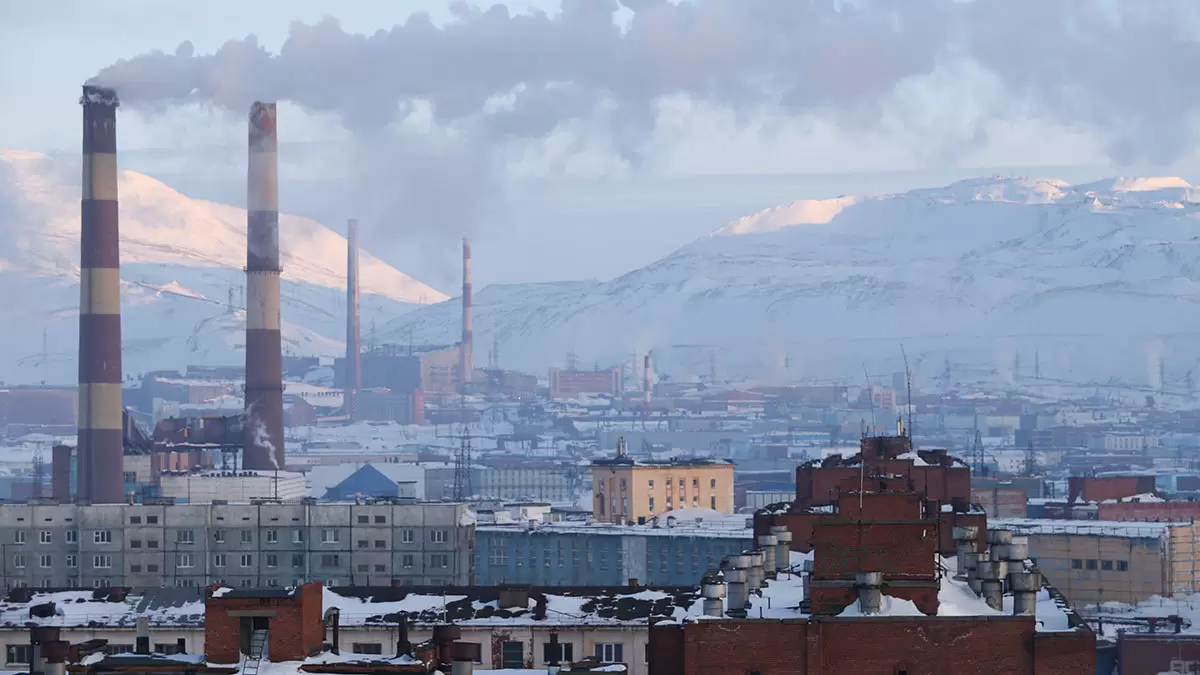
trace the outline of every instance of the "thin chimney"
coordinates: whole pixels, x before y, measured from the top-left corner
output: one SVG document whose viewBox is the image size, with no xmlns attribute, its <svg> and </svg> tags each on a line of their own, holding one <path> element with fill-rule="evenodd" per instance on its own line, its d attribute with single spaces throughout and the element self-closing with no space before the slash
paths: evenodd
<svg viewBox="0 0 1200 675">
<path fill-rule="evenodd" d="M 462 274 L 462 332 L 459 369 L 462 388 L 465 394 L 466 385 L 471 381 L 473 373 L 473 345 L 472 312 L 471 252 L 469 237 L 464 236 L 462 242 L 463 263 Z"/>
<path fill-rule="evenodd" d="M 79 462 L 78 497 L 93 503 L 122 503 L 124 494 L 122 477 L 123 440 L 118 194 L 118 178 L 116 148 L 116 110 L 120 103 L 114 90 L 84 85 L 81 99 L 83 118 L 79 348 L 79 377 L 77 454 Z"/>
<path fill-rule="evenodd" d="M 651 407 L 652 399 L 651 370 L 651 358 L 650 354 L 646 354 L 644 358 L 643 370 L 644 403 L 647 408 Z"/>
<path fill-rule="evenodd" d="M 357 219 L 350 219 L 348 223 L 347 240 L 348 247 L 347 264 L 347 304 L 345 394 L 345 407 L 348 418 L 352 420 L 356 417 L 356 404 L 357 393 L 362 389 L 360 335 L 360 314 L 358 223 Z"/>
<path fill-rule="evenodd" d="M 249 121 L 247 254 L 246 375 L 245 402 L 247 417 L 246 441 L 243 458 L 243 468 L 255 470 L 283 469 L 285 465 L 282 394 L 282 355 L 280 325 L 280 257 L 279 250 L 276 103 L 255 102 L 251 108 Z"/>
</svg>

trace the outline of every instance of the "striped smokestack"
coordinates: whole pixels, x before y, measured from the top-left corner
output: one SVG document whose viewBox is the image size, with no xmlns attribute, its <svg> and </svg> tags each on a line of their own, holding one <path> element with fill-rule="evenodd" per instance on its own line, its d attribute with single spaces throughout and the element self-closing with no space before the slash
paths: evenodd
<svg viewBox="0 0 1200 675">
<path fill-rule="evenodd" d="M 251 107 L 249 125 L 247 226 L 246 392 L 247 432 L 243 460 L 243 468 L 257 470 L 281 469 L 285 467 L 282 394 L 282 356 L 280 326 L 280 266 L 278 213 L 276 103 L 255 102 Z"/>
<path fill-rule="evenodd" d="M 471 381 L 473 373 L 473 344 L 472 311 L 471 253 L 469 237 L 463 236 L 462 298 L 462 335 L 460 351 L 460 362 L 459 367 L 463 393 L 465 393 L 466 385 Z"/>
<path fill-rule="evenodd" d="M 348 247 L 347 266 L 347 313 L 346 340 L 345 405 L 347 416 L 353 420 L 356 415 L 355 403 L 357 394 L 362 386 L 361 371 L 360 318 L 359 314 L 360 302 L 358 252 L 358 221 L 352 218 L 348 221 L 347 240 Z"/>
<path fill-rule="evenodd" d="M 118 199 L 116 147 L 116 112 L 119 102 L 113 90 L 84 85 L 82 99 L 83 117 L 80 288 L 78 438 L 78 497 L 93 503 L 122 503 L 124 496 L 123 481 L 122 400 Z"/>
</svg>

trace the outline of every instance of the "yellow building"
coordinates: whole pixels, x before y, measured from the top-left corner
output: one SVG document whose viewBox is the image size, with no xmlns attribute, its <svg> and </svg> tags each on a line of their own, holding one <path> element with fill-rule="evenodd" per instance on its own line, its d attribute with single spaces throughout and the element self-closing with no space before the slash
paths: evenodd
<svg viewBox="0 0 1200 675">
<path fill-rule="evenodd" d="M 658 461 L 631 458 L 626 453 L 621 439 L 616 457 L 594 460 L 591 465 L 593 488 L 593 517 L 596 522 L 623 523 L 643 523 L 656 516 L 679 508 L 703 508 L 729 514 L 734 512 L 734 465 L 728 460 L 704 458 L 680 458 Z"/>
</svg>

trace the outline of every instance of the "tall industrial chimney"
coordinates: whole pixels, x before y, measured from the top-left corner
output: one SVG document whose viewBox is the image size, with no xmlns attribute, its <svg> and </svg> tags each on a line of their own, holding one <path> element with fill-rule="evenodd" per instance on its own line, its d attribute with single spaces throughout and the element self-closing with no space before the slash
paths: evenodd
<svg viewBox="0 0 1200 675">
<path fill-rule="evenodd" d="M 471 381 L 473 373 L 473 346 L 472 313 L 471 253 L 469 237 L 463 236 L 462 301 L 462 332 L 459 369 L 462 387 L 465 394 L 466 385 Z"/>
<path fill-rule="evenodd" d="M 113 90 L 84 85 L 81 100 L 83 111 L 79 355 L 78 436 L 77 454 L 79 463 L 78 497 L 95 503 L 121 503 L 123 499 L 123 439 L 118 197 L 118 178 L 116 152 L 116 112 L 119 102 Z"/>
<path fill-rule="evenodd" d="M 359 301 L 360 297 L 358 259 L 358 221 L 351 218 L 348 222 L 347 235 L 348 252 L 347 261 L 347 307 L 345 380 L 344 395 L 346 414 L 352 421 L 356 416 L 355 406 L 357 394 L 362 388 Z"/>
<path fill-rule="evenodd" d="M 255 102 L 251 108 L 249 122 L 247 256 L 246 363 L 245 407 L 247 415 L 246 441 L 243 457 L 243 468 L 255 470 L 283 469 L 285 465 L 282 394 L 282 355 L 280 325 L 280 257 L 279 250 L 276 103 Z"/>
<path fill-rule="evenodd" d="M 644 358 L 643 371 L 644 403 L 647 408 L 651 407 L 652 399 L 651 368 L 651 358 L 650 354 L 646 354 Z"/>
</svg>

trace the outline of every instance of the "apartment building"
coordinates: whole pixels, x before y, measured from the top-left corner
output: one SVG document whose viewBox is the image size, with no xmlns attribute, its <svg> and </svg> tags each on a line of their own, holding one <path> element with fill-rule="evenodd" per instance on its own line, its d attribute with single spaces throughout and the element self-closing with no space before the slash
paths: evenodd
<svg viewBox="0 0 1200 675">
<path fill-rule="evenodd" d="M 0 504 L 0 577 L 5 587 L 80 588 L 116 587 L 197 587 L 215 583 L 258 588 L 284 587 L 321 579 L 328 585 L 429 585 L 470 584 L 473 580 L 474 520 L 464 503 L 318 503 L 305 501 L 292 503 L 277 502 L 143 505 Z"/>
<path fill-rule="evenodd" d="M 634 459 L 625 454 L 623 441 L 615 458 L 593 460 L 591 467 L 594 500 L 593 512 L 596 522 L 625 523 L 644 523 L 656 516 L 676 509 L 693 508 L 708 509 L 728 514 L 734 511 L 734 464 L 728 460 L 704 458 L 677 458 L 661 461 Z"/>
<path fill-rule="evenodd" d="M 573 501 L 585 486 L 587 467 L 557 460 L 512 458 L 486 458 L 479 461 L 473 485 L 476 494 L 484 499 L 517 500 L 528 499 L 553 502 Z"/>
</svg>

